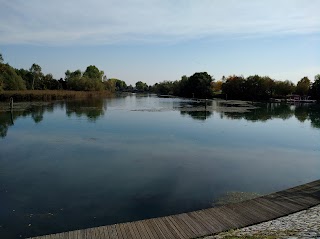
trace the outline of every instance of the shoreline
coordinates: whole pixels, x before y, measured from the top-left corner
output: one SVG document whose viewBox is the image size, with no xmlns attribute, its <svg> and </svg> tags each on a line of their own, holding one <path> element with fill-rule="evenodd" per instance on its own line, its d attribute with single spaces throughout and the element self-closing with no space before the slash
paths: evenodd
<svg viewBox="0 0 320 239">
<path fill-rule="evenodd" d="M 295 215 L 304 210 L 311 210 L 320 204 L 319 191 L 320 193 L 320 179 L 306 184 L 301 185 L 281 191 L 276 192 L 257 198 L 238 203 L 230 204 L 224 206 L 211 208 L 163 217 L 147 219 L 131 222 L 96 227 L 63 232 L 41 236 L 31 237 L 28 239 L 63 238 L 78 238 L 78 235 L 86 235 L 86 238 L 94 238 L 98 235 L 109 234 L 109 238 L 119 239 L 122 238 L 153 238 L 157 235 L 161 238 L 204 238 L 209 239 L 209 236 L 215 235 L 225 231 L 229 232 L 238 228 L 246 228 L 251 225 L 257 225 L 258 223 L 278 220 L 291 214 Z M 251 239 L 264 238 L 259 236 L 255 238 L 249 237 Z M 232 237 L 224 237 L 224 239 L 238 238 Z M 248 239 L 248 237 L 242 237 L 239 239 Z M 265 239 L 276 239 L 267 237 Z M 129 231 L 135 231 L 133 234 Z M 320 226 L 317 222 L 316 226 Z"/>
</svg>

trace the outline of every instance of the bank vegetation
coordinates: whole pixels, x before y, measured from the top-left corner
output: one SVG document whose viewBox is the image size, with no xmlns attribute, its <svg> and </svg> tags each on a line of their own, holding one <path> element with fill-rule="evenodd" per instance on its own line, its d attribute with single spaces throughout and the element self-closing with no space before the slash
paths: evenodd
<svg viewBox="0 0 320 239">
<path fill-rule="evenodd" d="M 290 95 L 295 94 L 301 96 L 309 96 L 316 100 L 320 101 L 320 75 L 316 75 L 313 82 L 307 77 L 302 77 L 297 84 L 287 80 L 278 80 L 265 76 L 254 75 L 246 77 L 233 75 L 217 80 L 206 72 L 197 72 L 190 76 L 182 76 L 180 80 L 172 81 L 165 81 L 151 85 L 141 81 L 136 82 L 134 86 L 125 84 L 127 82 L 114 78 L 107 79 L 106 75 L 94 65 L 90 65 L 83 72 L 79 69 L 74 71 L 66 70 L 64 78 L 55 79 L 52 74 L 44 74 L 41 67 L 35 63 L 28 69 L 17 69 L 5 62 L 0 52 L 0 101 L 7 100 L 12 97 L 16 100 L 53 100 L 92 97 L 109 96 L 116 92 L 136 92 L 155 93 L 159 95 L 170 95 L 191 98 L 209 98 L 218 97 L 228 99 L 259 101 L 269 100 L 271 98 L 284 98 Z"/>
</svg>

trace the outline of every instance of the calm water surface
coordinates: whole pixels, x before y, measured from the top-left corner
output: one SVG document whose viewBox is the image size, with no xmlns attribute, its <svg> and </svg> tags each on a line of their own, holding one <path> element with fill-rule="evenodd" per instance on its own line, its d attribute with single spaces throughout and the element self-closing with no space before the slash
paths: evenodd
<svg viewBox="0 0 320 239">
<path fill-rule="evenodd" d="M 40 235 L 96 226 L 156 217 L 210 207 L 215 201 L 228 192 L 254 192 L 264 194 L 284 189 L 320 178 L 320 109 L 317 105 L 299 106 L 272 104 L 261 104 L 259 108 L 246 113 L 227 112 L 216 102 L 208 103 L 214 107 L 212 112 L 199 111 L 202 103 L 179 99 L 158 98 L 154 96 L 142 96 L 130 95 L 117 98 L 67 102 L 60 102 L 13 112 L 0 112 L 0 238 L 15 238 Z"/>
</svg>

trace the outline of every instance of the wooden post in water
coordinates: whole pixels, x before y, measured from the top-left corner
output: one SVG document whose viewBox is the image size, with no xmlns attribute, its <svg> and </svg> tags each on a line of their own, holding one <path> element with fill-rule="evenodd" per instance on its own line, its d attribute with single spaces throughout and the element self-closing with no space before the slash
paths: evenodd
<svg viewBox="0 0 320 239">
<path fill-rule="evenodd" d="M 13 116 L 13 97 L 10 97 L 10 104 L 9 102 L 10 106 L 10 112 L 11 114 L 10 113 L 11 117 L 11 121 L 12 125 L 14 125 Z"/>
<path fill-rule="evenodd" d="M 10 111 L 11 120 L 11 124 L 14 125 L 13 114 L 13 110 Z"/>
<path fill-rule="evenodd" d="M 13 110 L 13 97 L 10 97 L 10 110 Z"/>
</svg>

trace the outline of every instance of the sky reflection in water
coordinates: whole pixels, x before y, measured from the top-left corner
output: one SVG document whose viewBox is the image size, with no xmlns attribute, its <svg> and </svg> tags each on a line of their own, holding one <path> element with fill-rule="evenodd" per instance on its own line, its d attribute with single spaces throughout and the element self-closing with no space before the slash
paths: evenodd
<svg viewBox="0 0 320 239">
<path fill-rule="evenodd" d="M 43 106 L 38 105 L 22 111 L 0 112 L 0 238 L 14 238 L 32 236 L 160 216 L 208 207 L 226 192 L 233 191 L 268 193 L 311 181 L 319 179 L 320 157 L 320 111 L 317 105 L 295 106 L 275 104 L 261 104 L 259 108 L 245 113 L 227 112 L 216 102 L 208 102 L 208 112 L 192 110 L 203 108 L 204 104 L 181 99 L 159 98 L 152 96 L 142 96 L 130 95 L 111 99 L 99 99 L 88 101 L 59 102 Z"/>
</svg>

